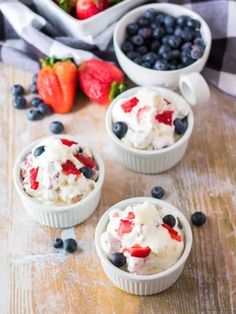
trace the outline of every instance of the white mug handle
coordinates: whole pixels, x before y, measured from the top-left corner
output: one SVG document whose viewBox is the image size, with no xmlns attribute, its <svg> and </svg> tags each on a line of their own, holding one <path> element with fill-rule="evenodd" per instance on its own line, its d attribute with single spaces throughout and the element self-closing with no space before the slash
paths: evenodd
<svg viewBox="0 0 236 314">
<path fill-rule="evenodd" d="M 208 100 L 210 96 L 210 92 L 209 87 L 207 83 L 200 73 L 196 72 L 192 72 L 181 76 L 180 78 L 179 85 L 180 91 L 182 95 L 189 104 L 193 106 L 199 103 L 200 103 L 204 102 Z"/>
</svg>

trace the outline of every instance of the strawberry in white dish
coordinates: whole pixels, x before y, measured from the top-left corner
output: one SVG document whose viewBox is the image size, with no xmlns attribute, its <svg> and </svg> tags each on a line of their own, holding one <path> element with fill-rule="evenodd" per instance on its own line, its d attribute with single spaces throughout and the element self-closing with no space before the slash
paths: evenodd
<svg viewBox="0 0 236 314">
<path fill-rule="evenodd" d="M 43 140 L 33 149 L 31 153 L 27 155 L 21 165 L 21 170 L 22 184 L 24 189 L 27 194 L 39 202 L 44 204 L 61 206 L 60 205 L 72 204 L 78 202 L 87 196 L 94 188 L 99 175 L 98 167 L 89 148 L 79 146 L 80 144 L 67 138 L 62 138 L 52 137 Z"/>
</svg>

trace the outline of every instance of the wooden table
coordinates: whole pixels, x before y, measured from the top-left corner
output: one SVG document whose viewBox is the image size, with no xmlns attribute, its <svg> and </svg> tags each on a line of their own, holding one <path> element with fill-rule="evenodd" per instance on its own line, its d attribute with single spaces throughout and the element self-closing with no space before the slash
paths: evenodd
<svg viewBox="0 0 236 314">
<path fill-rule="evenodd" d="M 236 255 L 235 226 L 236 140 L 236 101 L 213 88 L 210 102 L 194 107 L 195 127 L 186 156 L 176 167 L 160 175 L 140 175 L 127 170 L 117 163 L 105 131 L 104 120 L 106 109 L 92 104 L 80 94 L 73 113 L 62 116 L 52 116 L 38 122 L 27 122 L 26 111 L 16 111 L 11 105 L 10 86 L 15 83 L 20 83 L 27 87 L 31 79 L 30 75 L 0 64 L 0 193 L 0 247 L 1 251 L 0 264 L 0 314 L 9 314 L 124 314 L 214 313 L 236 313 Z M 167 291 L 155 296 L 143 297 L 129 295 L 114 287 L 108 280 L 102 270 L 94 246 L 94 232 L 96 224 L 104 211 L 110 206 L 123 199 L 136 196 L 149 196 L 151 188 L 155 185 L 162 185 L 168 193 L 166 199 L 182 210 L 189 219 L 192 212 L 200 210 L 206 213 L 208 217 L 207 223 L 201 228 L 193 227 L 194 241 L 192 251 L 182 275 L 178 282 Z M 32 221 L 26 213 L 14 188 L 12 176 L 13 167 L 16 156 L 28 143 L 40 137 L 49 135 L 48 125 L 49 121 L 59 119 L 65 124 L 66 133 L 79 135 L 100 150 L 105 162 L 106 176 L 100 205 L 93 216 L 81 225 L 66 231 L 67 234 L 75 232 L 80 249 L 76 254 L 70 255 L 56 252 L 51 243 L 53 238 L 61 235 L 61 230 L 44 227 Z"/>
</svg>

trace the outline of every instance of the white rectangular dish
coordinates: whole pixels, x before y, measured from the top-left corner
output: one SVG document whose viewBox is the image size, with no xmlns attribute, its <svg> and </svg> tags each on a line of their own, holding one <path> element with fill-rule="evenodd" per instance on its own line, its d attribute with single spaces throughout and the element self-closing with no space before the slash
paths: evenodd
<svg viewBox="0 0 236 314">
<path fill-rule="evenodd" d="M 59 29 L 68 35 L 72 36 L 76 38 L 80 38 L 88 36 L 95 36 L 104 30 L 111 24 L 115 21 L 119 19 L 125 13 L 132 8 L 136 7 L 140 4 L 146 0 L 125 0 L 85 20 L 78 20 L 62 10 L 58 5 L 51 0 L 33 0 L 34 3 L 40 14 L 46 18 L 50 22 Z"/>
</svg>

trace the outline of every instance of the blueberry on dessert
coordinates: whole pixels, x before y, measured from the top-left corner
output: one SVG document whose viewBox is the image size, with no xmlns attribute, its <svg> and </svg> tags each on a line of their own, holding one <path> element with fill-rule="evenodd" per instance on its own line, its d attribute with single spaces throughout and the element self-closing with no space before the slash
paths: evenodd
<svg viewBox="0 0 236 314">
<path fill-rule="evenodd" d="M 112 254 L 111 259 L 111 263 L 115 266 L 119 268 L 123 267 L 126 263 L 126 258 L 123 253 L 116 252 Z"/>
<path fill-rule="evenodd" d="M 45 148 L 45 146 L 38 146 L 34 151 L 34 156 L 37 157 L 41 155 L 43 152 L 44 154 Z"/>
<path fill-rule="evenodd" d="M 188 127 L 188 123 L 187 119 L 183 118 L 185 119 L 176 118 L 173 123 L 174 123 L 175 128 L 175 132 L 179 135 L 181 135 L 185 133 Z"/>
<path fill-rule="evenodd" d="M 176 222 L 176 220 L 174 216 L 172 215 L 167 215 L 163 217 L 163 222 L 173 228 L 175 226 Z"/>
<path fill-rule="evenodd" d="M 120 139 L 124 137 L 127 132 L 128 128 L 126 123 L 121 121 L 117 121 L 119 122 L 114 123 L 112 129 L 114 134 Z"/>
</svg>

